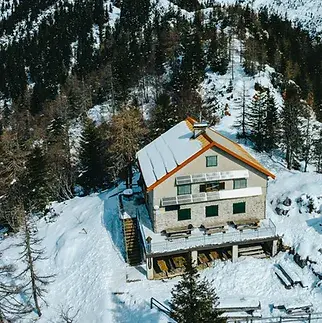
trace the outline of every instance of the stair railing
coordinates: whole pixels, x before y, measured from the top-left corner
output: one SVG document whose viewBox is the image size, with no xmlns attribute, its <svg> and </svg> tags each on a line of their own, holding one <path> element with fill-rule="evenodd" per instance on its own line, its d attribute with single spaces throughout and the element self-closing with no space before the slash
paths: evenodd
<svg viewBox="0 0 322 323">
<path fill-rule="evenodd" d="M 156 299 L 152 297 L 151 296 L 150 303 L 150 309 L 154 308 L 153 307 L 153 306 L 157 308 L 160 311 L 164 313 L 170 317 L 171 312 L 170 308 L 166 306 L 160 302 Z"/>
</svg>

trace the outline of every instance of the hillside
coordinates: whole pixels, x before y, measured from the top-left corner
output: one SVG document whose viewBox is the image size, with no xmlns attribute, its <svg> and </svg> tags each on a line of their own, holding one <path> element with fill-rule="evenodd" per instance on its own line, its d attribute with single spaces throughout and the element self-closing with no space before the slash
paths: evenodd
<svg viewBox="0 0 322 323">
<path fill-rule="evenodd" d="M 264 1 L 204 1 L 182 0 L 122 0 L 0 0 L 0 235 L 3 226 L 13 234 L 0 241 L 0 298 L 2 282 L 16 286 L 27 282 L 29 278 L 15 276 L 24 270 L 19 243 L 26 237 L 26 228 L 33 223 L 30 232 L 40 238 L 47 259 L 36 261 L 36 271 L 42 276 L 53 275 L 40 302 L 43 314 L 39 319 L 28 289 L 22 288 L 14 298 L 33 310 L 19 317 L 17 322 L 28 323 L 32 321 L 62 323 L 64 316 L 75 317 L 74 323 L 101 322 L 169 322 L 167 316 L 149 307 L 151 296 L 168 305 L 171 295 L 171 290 L 178 280 L 147 281 L 144 264 L 136 269 L 125 264 L 117 195 L 125 189 L 127 183 L 137 180 L 136 152 L 151 141 L 188 116 L 207 121 L 225 136 L 239 143 L 254 157 L 278 177 L 268 183 L 267 215 L 275 224 L 286 248 L 291 248 L 306 264 L 303 269 L 296 265 L 287 251 L 280 252 L 276 257 L 264 259 L 242 258 L 236 263 L 216 261 L 212 267 L 202 271 L 202 277 L 213 279 L 222 303 L 244 299 L 262 304 L 261 315 L 265 318 L 284 314 L 270 305 L 296 305 L 311 304 L 314 312 L 322 312 L 321 280 L 322 274 L 322 195 L 322 67 L 321 62 L 322 44 L 315 36 L 322 31 L 321 4 L 317 1 L 270 1 L 267 12 L 258 10 L 265 5 Z M 280 261 L 289 264 L 305 284 L 305 288 L 285 289 L 274 273 L 274 269 Z"/>
<path fill-rule="evenodd" d="M 322 8 L 322 3 L 317 0 L 301 1 L 303 0 L 273 0 L 268 2 L 264 0 L 239 0 L 239 3 L 243 5 L 248 5 L 256 10 L 260 10 L 266 8 L 270 12 L 278 13 L 280 15 L 290 20 L 308 30 L 313 34 L 316 35 L 320 34 L 322 30 L 322 22 L 321 18 Z M 216 1 L 225 4 L 233 5 L 237 1 L 229 0 L 218 0 Z"/>
<path fill-rule="evenodd" d="M 42 303 L 43 316 L 38 322 L 61 322 L 58 316 L 69 309 L 70 316 L 77 314 L 75 322 L 168 322 L 168 318 L 155 310 L 150 310 L 149 301 L 151 296 L 167 304 L 171 296 L 170 291 L 178 279 L 163 281 L 147 281 L 145 274 L 145 267 L 140 268 L 128 267 L 123 258 L 123 244 L 117 205 L 117 193 L 123 190 L 125 186 L 121 185 L 116 188 L 103 193 L 70 200 L 63 203 L 53 203 L 57 215 L 50 224 L 43 219 L 37 222 L 38 236 L 44 238 L 42 246 L 46 248 L 46 255 L 48 259 L 38 264 L 37 269 L 43 274 L 56 274 L 55 279 L 47 288 L 46 298 L 48 306 Z M 282 236 L 284 243 L 294 248 L 303 258 L 308 257 L 317 263 L 311 267 L 298 268 L 298 273 L 309 287 L 286 290 L 274 274 L 274 264 L 289 259 L 288 253 L 282 252 L 272 259 L 264 259 L 242 258 L 236 263 L 218 261 L 210 268 L 202 271 L 202 276 L 214 280 L 221 302 L 244 299 L 262 302 L 262 317 L 275 316 L 282 314 L 277 310 L 271 312 L 270 304 L 287 304 L 300 305 L 312 303 L 314 312 L 322 312 L 322 301 L 318 279 L 312 272 L 322 273 L 322 255 L 319 251 L 322 240 L 320 229 L 322 205 L 322 177 L 313 173 L 305 173 L 289 171 L 265 154 L 254 154 L 253 150 L 246 146 L 248 150 L 277 175 L 277 179 L 269 182 L 267 203 L 268 215 L 276 224 L 278 233 Z M 20 237 L 4 239 L 0 244 L 3 251 L 2 262 L 10 264 L 18 258 L 18 249 L 14 246 Z M 288 196 L 292 202 L 289 214 L 284 216 L 276 215 L 275 206 Z M 229 117 L 225 117 L 219 127 L 220 131 L 234 138 L 233 129 L 227 126 Z M 314 212 L 308 213 L 307 197 L 314 198 Z M 236 111 L 232 111 L 232 119 L 236 116 Z M 29 317 L 21 322 L 30 322 Z M 231 293 L 232 289 L 234 293 L 233 299 Z"/>
</svg>

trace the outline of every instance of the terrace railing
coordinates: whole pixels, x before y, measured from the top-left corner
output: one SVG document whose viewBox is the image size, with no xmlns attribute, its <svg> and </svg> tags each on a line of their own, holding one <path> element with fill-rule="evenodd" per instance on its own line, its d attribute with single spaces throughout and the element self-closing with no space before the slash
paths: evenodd
<svg viewBox="0 0 322 323">
<path fill-rule="evenodd" d="M 214 245 L 220 245 L 226 243 L 238 242 L 240 241 L 255 240 L 263 238 L 268 238 L 276 236 L 276 228 L 273 222 L 269 219 L 270 220 L 263 221 L 258 229 L 249 229 L 241 231 L 222 233 L 217 233 L 210 235 L 197 235 L 193 233 L 188 238 L 184 238 L 176 239 L 171 241 L 164 239 L 164 241 L 153 242 L 153 240 L 146 245 L 146 250 L 148 254 L 159 253 L 169 251 L 190 249 L 196 247 L 202 247 Z"/>
</svg>

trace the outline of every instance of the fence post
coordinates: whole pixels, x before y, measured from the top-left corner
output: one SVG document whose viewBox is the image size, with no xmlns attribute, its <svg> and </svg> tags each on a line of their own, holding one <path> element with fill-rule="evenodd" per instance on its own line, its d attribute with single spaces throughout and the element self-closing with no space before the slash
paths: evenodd
<svg viewBox="0 0 322 323">
<path fill-rule="evenodd" d="M 309 313 L 308 322 L 310 323 L 311 321 L 311 313 Z"/>
<path fill-rule="evenodd" d="M 153 305 L 153 298 L 151 296 L 150 303 L 150 309 L 152 309 Z"/>
</svg>

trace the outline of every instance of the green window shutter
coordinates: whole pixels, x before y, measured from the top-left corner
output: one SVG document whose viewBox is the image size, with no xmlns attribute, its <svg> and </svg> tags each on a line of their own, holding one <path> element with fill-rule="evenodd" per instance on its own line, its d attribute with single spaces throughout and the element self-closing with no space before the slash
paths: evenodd
<svg viewBox="0 0 322 323">
<path fill-rule="evenodd" d="M 246 188 L 247 186 L 247 179 L 235 179 L 233 184 L 233 188 L 235 189 Z"/>
<path fill-rule="evenodd" d="M 190 220 L 191 218 L 191 209 L 181 209 L 179 210 L 178 211 L 178 221 L 186 220 Z"/>
<path fill-rule="evenodd" d="M 206 206 L 206 217 L 211 217 L 218 216 L 218 205 L 213 205 L 209 206 Z"/>
<path fill-rule="evenodd" d="M 191 194 L 191 185 L 189 184 L 187 185 L 181 185 L 177 186 L 177 195 L 182 195 Z"/>
<path fill-rule="evenodd" d="M 206 159 L 206 166 L 208 167 L 212 167 L 217 166 L 218 162 L 218 160 L 217 156 L 207 156 Z"/>
<path fill-rule="evenodd" d="M 233 214 L 236 214 L 245 213 L 246 209 L 246 203 L 244 202 L 240 202 L 238 203 L 234 203 L 233 206 Z"/>
</svg>

